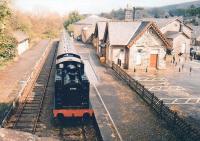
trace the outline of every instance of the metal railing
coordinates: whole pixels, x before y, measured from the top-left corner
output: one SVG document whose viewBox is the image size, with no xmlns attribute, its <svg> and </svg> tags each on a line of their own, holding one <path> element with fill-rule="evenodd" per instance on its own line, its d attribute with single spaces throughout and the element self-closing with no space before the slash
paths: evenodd
<svg viewBox="0 0 200 141">
<path fill-rule="evenodd" d="M 153 93 L 148 90 L 141 84 L 136 80 L 134 79 L 129 75 L 119 66 L 113 63 L 112 64 L 112 68 L 116 73 L 118 77 L 119 77 L 133 90 L 150 106 L 153 111 L 155 111 L 160 118 L 166 122 L 168 126 L 174 133 L 177 137 L 184 141 L 199 141 L 200 139 L 200 131 L 199 131 L 191 126 L 188 122 L 186 122 L 183 118 L 179 117 L 177 113 L 173 111 L 167 106 L 163 103 L 163 101 L 156 97 Z"/>
</svg>

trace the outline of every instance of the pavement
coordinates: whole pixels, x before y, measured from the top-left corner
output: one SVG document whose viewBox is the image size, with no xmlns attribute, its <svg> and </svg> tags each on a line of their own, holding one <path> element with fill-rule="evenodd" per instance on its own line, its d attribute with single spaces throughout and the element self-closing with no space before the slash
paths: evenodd
<svg viewBox="0 0 200 141">
<path fill-rule="evenodd" d="M 90 93 L 91 99 L 95 100 L 95 95 L 99 94 L 98 103 L 104 105 L 103 107 L 96 104 L 97 102 L 97 98 L 92 104 L 97 120 L 97 122 L 101 122 L 100 128 L 101 133 L 109 138 L 113 138 L 113 140 L 116 140 L 116 136 L 111 134 L 110 136 L 111 131 L 103 130 L 110 128 L 116 128 L 118 133 L 120 134 L 121 140 L 133 141 L 173 141 L 178 140 L 174 136 L 170 131 L 166 129 L 165 124 L 160 120 L 157 117 L 135 92 L 134 92 L 125 84 L 115 76 L 113 70 L 106 66 L 99 63 L 99 60 L 95 52 L 95 50 L 92 46 L 83 44 L 75 41 L 74 44 L 76 46 L 77 50 L 84 60 L 87 60 L 86 65 L 86 73 L 90 81 L 92 90 L 93 92 L 95 87 L 96 92 Z M 103 108 L 108 112 L 104 114 L 101 114 L 102 108 Z M 109 122 L 108 118 L 112 118 L 112 122 Z M 106 115 L 101 118 L 97 115 Z M 101 126 L 108 126 L 103 129 Z M 102 99 L 103 103 L 99 99 Z"/>
<path fill-rule="evenodd" d="M 15 98 L 23 83 L 31 73 L 35 65 L 42 55 L 47 47 L 50 41 L 48 40 L 41 40 L 38 44 L 32 47 L 20 56 L 18 57 L 17 61 L 15 61 L 11 63 L 2 70 L 0 70 L 0 103 L 7 103 L 11 101 Z"/>
<path fill-rule="evenodd" d="M 157 70 L 149 69 L 147 73 L 145 70 L 140 71 L 138 70 L 137 69 L 135 73 L 134 70 L 125 70 L 126 72 L 141 83 L 148 89 L 152 92 L 161 100 L 166 104 L 173 110 L 178 112 L 178 114 L 184 118 L 196 127 L 200 129 L 200 95 L 199 90 L 200 92 L 200 62 L 195 60 L 189 61 L 188 59 L 186 62 L 182 64 L 178 62 L 177 65 L 170 63 L 167 65 L 167 69 L 163 70 Z"/>
</svg>

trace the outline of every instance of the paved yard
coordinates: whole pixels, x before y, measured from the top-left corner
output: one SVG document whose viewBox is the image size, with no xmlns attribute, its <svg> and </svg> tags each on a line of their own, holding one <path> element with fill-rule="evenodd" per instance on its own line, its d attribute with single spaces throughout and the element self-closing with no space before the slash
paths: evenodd
<svg viewBox="0 0 200 141">
<path fill-rule="evenodd" d="M 168 105 L 173 109 L 179 112 L 179 114 L 183 116 L 197 127 L 200 127 L 200 78 L 200 62 L 196 61 L 187 61 L 189 62 L 185 63 L 183 69 L 181 64 L 174 65 L 170 63 L 168 68 L 169 69 L 156 71 L 157 70 L 149 70 L 148 72 L 142 71 L 138 71 L 134 72 L 134 70 L 131 70 L 127 71 L 130 75 L 141 83 L 147 88 L 151 91 L 155 93 L 155 94 L 159 99 L 164 101 L 164 103 Z M 179 73 L 179 69 L 180 67 L 180 71 Z"/>
<path fill-rule="evenodd" d="M 135 93 L 125 84 L 121 81 L 114 75 L 113 70 L 104 66 L 100 64 L 94 50 L 91 46 L 82 44 L 79 42 L 75 42 L 74 44 L 84 60 L 87 73 L 90 80 L 91 85 L 96 85 L 97 88 L 115 124 L 121 135 L 123 140 L 146 141 L 173 141 L 177 139 L 174 136 L 170 131 L 166 129 L 165 125 L 154 115 L 147 105 L 143 102 L 139 96 Z"/>
</svg>

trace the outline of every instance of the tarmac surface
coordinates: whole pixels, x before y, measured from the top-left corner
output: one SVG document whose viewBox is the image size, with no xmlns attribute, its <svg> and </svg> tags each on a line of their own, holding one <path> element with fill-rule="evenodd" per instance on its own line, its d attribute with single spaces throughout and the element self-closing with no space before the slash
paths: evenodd
<svg viewBox="0 0 200 141">
<path fill-rule="evenodd" d="M 155 95 L 172 109 L 178 112 L 178 114 L 187 120 L 196 127 L 200 129 L 200 92 L 200 62 L 195 60 L 191 61 L 187 60 L 184 64 L 182 64 L 178 62 L 177 65 L 170 63 L 168 64 L 167 69 L 163 70 L 148 70 L 148 73 L 144 70 L 142 71 L 126 70 L 126 72 L 141 83 L 148 89 L 155 94 Z"/>
<path fill-rule="evenodd" d="M 18 57 L 17 61 L 15 61 L 11 63 L 2 70 L 0 70 L 0 103 L 6 103 L 12 101 L 15 97 L 24 81 L 26 81 L 27 77 L 31 74 L 32 70 L 34 67 L 36 63 L 40 58 L 45 50 L 47 48 L 50 41 L 48 40 L 41 40 L 38 44 L 33 47 L 32 47 L 20 56 Z"/>
<path fill-rule="evenodd" d="M 86 73 L 90 81 L 91 85 L 95 85 L 95 86 L 101 97 L 120 135 L 122 140 L 130 141 L 134 140 L 135 141 L 173 141 L 177 140 L 171 132 L 166 128 L 164 123 L 156 117 L 150 109 L 135 92 L 134 92 L 125 84 L 117 78 L 111 68 L 105 66 L 99 63 L 99 59 L 96 55 L 95 50 L 92 46 L 83 44 L 75 41 L 74 44 L 84 60 L 87 60 L 85 67 L 86 67 Z M 111 124 L 108 119 L 108 115 L 104 115 L 103 119 L 95 113 L 101 114 L 102 108 L 101 106 L 94 105 L 96 103 L 93 103 L 93 108 L 97 119 L 97 123 L 99 120 L 103 125 L 99 125 L 101 130 L 102 136 L 109 136 L 109 132 L 102 131 L 106 128 L 101 128 L 101 126 L 105 126 Z M 97 94 L 90 93 L 92 99 Z M 113 140 L 117 139 L 113 134 Z M 107 130 L 110 127 L 106 127 Z"/>
</svg>

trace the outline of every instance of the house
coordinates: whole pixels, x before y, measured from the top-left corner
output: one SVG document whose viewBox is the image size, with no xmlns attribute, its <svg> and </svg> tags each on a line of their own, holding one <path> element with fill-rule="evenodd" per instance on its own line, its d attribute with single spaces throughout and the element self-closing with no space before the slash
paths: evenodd
<svg viewBox="0 0 200 141">
<path fill-rule="evenodd" d="M 191 46 L 192 32 L 192 28 L 184 23 L 183 24 L 183 20 L 179 17 L 174 17 L 172 18 L 150 18 L 142 19 L 142 21 L 154 21 L 157 25 L 162 33 L 166 36 L 167 39 L 171 42 L 173 51 L 172 50 L 173 55 L 178 56 L 175 58 L 179 58 L 181 55 L 185 54 L 186 56 L 189 55 Z"/>
<path fill-rule="evenodd" d="M 93 39 L 93 45 L 97 50 L 97 54 L 100 58 L 101 57 L 104 55 L 101 53 L 105 52 L 104 49 L 105 49 L 104 46 L 105 48 L 104 44 L 102 44 L 103 39 L 106 26 L 106 23 L 110 21 L 105 21 L 103 22 L 97 22 L 95 27 Z M 134 21 L 135 17 L 135 7 L 130 7 L 132 6 L 128 4 L 126 8 L 124 10 L 125 15 L 124 18 L 125 18 L 124 21 L 129 22 Z"/>
<path fill-rule="evenodd" d="M 21 55 L 23 53 L 27 50 L 29 49 L 29 39 L 28 34 L 27 36 L 24 32 L 20 31 L 16 31 L 12 33 L 14 38 L 16 39 L 17 43 L 17 55 Z"/>
<path fill-rule="evenodd" d="M 167 50 L 171 50 L 171 46 L 167 39 L 166 38 L 161 32 L 155 23 L 148 21 L 142 21 L 126 22 L 123 21 L 119 22 L 109 22 L 107 23 L 103 40 L 103 46 L 100 46 L 102 55 L 105 59 L 107 64 L 111 65 L 112 62 L 116 63 L 123 66 L 124 68 L 129 69 L 139 68 L 140 69 L 152 68 L 161 69 L 165 69 L 166 66 L 165 57 Z"/>
<path fill-rule="evenodd" d="M 94 15 L 90 15 L 92 16 L 89 16 L 84 19 L 77 22 L 73 24 L 74 31 L 72 32 L 74 32 L 74 36 L 75 38 L 80 37 L 84 43 L 91 43 L 92 41 L 92 35 L 93 35 L 96 23 L 102 21 L 108 21 L 108 19 Z"/>
</svg>

